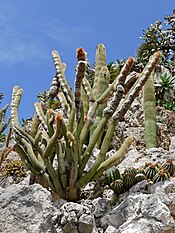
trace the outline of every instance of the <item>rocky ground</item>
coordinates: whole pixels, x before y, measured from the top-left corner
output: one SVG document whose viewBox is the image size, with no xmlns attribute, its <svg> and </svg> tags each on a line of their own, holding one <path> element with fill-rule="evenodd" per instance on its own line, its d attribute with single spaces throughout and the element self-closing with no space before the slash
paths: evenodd
<svg viewBox="0 0 175 233">
<path fill-rule="evenodd" d="M 0 181 L 0 232 L 5 233 L 70 233 L 130 233 L 171 233 L 175 232 L 175 178 L 173 177 L 168 181 L 152 184 L 147 181 L 143 181 L 135 185 L 127 192 L 121 195 L 119 202 L 116 205 L 112 204 L 113 195 L 113 191 L 108 188 L 100 186 L 100 183 L 89 183 L 82 191 L 82 200 L 76 203 L 59 200 L 53 203 L 51 194 L 45 189 L 38 184 L 28 186 L 28 176 L 16 184 L 12 177 L 3 177 Z M 157 114 L 158 148 L 145 149 L 144 134 L 144 121 L 140 98 L 137 98 L 123 120 L 116 129 L 115 134 L 111 143 L 111 150 L 108 154 L 108 156 L 118 149 L 123 140 L 129 135 L 134 136 L 134 142 L 131 147 L 124 160 L 118 166 L 122 173 L 126 167 L 132 166 L 137 167 L 143 166 L 147 162 L 163 162 L 169 158 L 175 160 L 175 114 L 160 107 L 157 108 Z"/>
</svg>

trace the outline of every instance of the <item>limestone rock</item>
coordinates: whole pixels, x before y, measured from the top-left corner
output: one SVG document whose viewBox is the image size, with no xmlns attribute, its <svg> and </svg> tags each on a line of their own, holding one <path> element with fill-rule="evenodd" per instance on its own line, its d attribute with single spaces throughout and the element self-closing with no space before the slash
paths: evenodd
<svg viewBox="0 0 175 233">
<path fill-rule="evenodd" d="M 53 215 L 57 212 L 57 209 L 52 205 L 51 200 L 51 196 L 49 192 L 41 186 L 39 184 L 35 184 L 31 186 L 22 185 L 18 184 L 14 184 L 5 189 L 1 188 L 0 191 L 0 214 L 1 212 L 0 219 L 0 232 L 5 233 L 14 233 L 12 232 L 19 233 L 51 233 L 53 226 L 52 219 Z"/>
<path fill-rule="evenodd" d="M 117 230 L 116 233 L 136 233 L 134 232 L 141 233 L 143 232 L 150 233 L 154 232 L 159 233 L 167 233 L 167 232 L 171 233 L 175 232 L 175 221 L 174 217 L 175 211 L 175 181 L 173 178 L 171 181 L 159 182 L 154 185 L 150 185 L 148 189 L 149 193 L 147 194 L 139 192 L 132 192 L 132 190 L 125 196 L 123 201 L 105 216 L 105 217 L 101 219 L 107 221 L 109 226 L 113 226 Z"/>
</svg>

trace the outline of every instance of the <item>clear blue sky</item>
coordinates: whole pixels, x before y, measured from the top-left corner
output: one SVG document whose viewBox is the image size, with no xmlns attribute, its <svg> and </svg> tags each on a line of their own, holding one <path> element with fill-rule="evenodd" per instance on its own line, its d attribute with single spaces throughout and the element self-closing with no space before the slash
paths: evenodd
<svg viewBox="0 0 175 233">
<path fill-rule="evenodd" d="M 175 8 L 175 0 L 110 0 L 106 1 L 90 0 L 61 0 L 0 0 L 0 92 L 4 92 L 4 99 L 0 105 L 0 108 L 11 101 L 12 86 L 17 85 L 22 88 L 24 91 L 20 107 L 20 119 L 30 117 L 34 111 L 33 104 L 37 99 L 37 94 L 45 89 L 48 89 L 55 72 L 51 55 L 51 50 L 57 50 L 61 56 L 63 62 L 67 63 L 66 77 L 73 87 L 75 74 L 74 69 L 76 62 L 76 57 L 75 52 L 77 47 L 82 47 L 86 50 L 89 62 L 94 62 L 95 58 L 95 49 L 98 43 L 102 43 L 106 46 L 108 62 L 116 59 L 127 58 L 136 54 L 136 50 L 142 41 L 139 37 L 142 35 L 142 31 L 148 27 L 158 19 L 163 20 L 164 16 L 172 13 L 173 8 Z"/>
</svg>

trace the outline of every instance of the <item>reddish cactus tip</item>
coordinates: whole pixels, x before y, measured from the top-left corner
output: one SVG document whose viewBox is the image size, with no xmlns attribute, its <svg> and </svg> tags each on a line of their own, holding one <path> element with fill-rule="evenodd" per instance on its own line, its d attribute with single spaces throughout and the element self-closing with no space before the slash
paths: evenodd
<svg viewBox="0 0 175 233">
<path fill-rule="evenodd" d="M 47 112 L 50 116 L 53 112 L 53 110 L 52 109 L 48 109 Z"/>
<path fill-rule="evenodd" d="M 159 57 L 161 56 L 161 51 L 157 51 L 156 53 L 155 51 L 155 55 Z"/>
<path fill-rule="evenodd" d="M 77 48 L 76 51 L 78 61 L 81 60 L 86 61 L 86 53 L 84 49 L 80 47 L 81 48 Z"/>
<path fill-rule="evenodd" d="M 55 120 L 56 121 L 61 121 L 63 118 L 62 114 L 58 113 L 57 115 L 56 113 Z"/>
<path fill-rule="evenodd" d="M 134 62 L 135 60 L 132 56 L 127 59 Z"/>
</svg>

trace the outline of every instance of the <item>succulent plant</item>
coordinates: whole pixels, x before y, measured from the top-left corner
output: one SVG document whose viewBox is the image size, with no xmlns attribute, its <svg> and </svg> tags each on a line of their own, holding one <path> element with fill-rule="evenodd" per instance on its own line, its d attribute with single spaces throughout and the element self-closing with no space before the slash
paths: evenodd
<svg viewBox="0 0 175 233">
<path fill-rule="evenodd" d="M 131 174 L 136 175 L 138 173 L 136 168 L 132 167 L 129 167 L 124 170 L 124 174 L 133 173 Z"/>
<path fill-rule="evenodd" d="M 162 181 L 168 180 L 170 177 L 170 175 L 167 169 L 161 168 L 163 169 L 161 169 L 157 172 L 153 178 L 153 182 L 156 183 Z"/>
<path fill-rule="evenodd" d="M 121 194 L 125 191 L 123 181 L 122 179 L 117 179 L 111 183 L 110 186 L 111 188 L 117 196 Z"/>
<path fill-rule="evenodd" d="M 135 176 L 136 182 L 141 182 L 141 181 L 146 179 L 146 176 L 142 173 L 137 173 Z"/>
<path fill-rule="evenodd" d="M 43 107 L 41 102 L 34 103 L 35 111 L 29 133 L 24 131 L 19 125 L 18 120 L 18 109 L 23 90 L 16 85 L 13 89 L 11 107 L 11 123 L 14 137 L 16 141 L 15 148 L 23 158 L 28 168 L 37 176 L 41 177 L 45 181 L 52 191 L 58 194 L 61 198 L 69 200 L 77 200 L 79 197 L 80 189 L 89 182 L 98 179 L 108 169 L 113 166 L 117 166 L 124 157 L 129 147 L 133 141 L 133 137 L 128 137 L 124 142 L 121 147 L 113 156 L 106 159 L 106 155 L 117 124 L 121 121 L 153 70 L 157 64 L 161 55 L 160 52 L 156 52 L 151 58 L 141 74 L 139 79 L 135 80 L 135 85 L 130 89 L 124 98 L 125 82 L 126 78 L 130 71 L 134 62 L 132 57 L 129 58 L 114 81 L 109 85 L 110 76 L 106 64 L 106 54 L 104 45 L 98 44 L 96 52 L 96 64 L 94 81 L 92 88 L 86 77 L 86 66 L 87 62 L 86 57 L 86 53 L 83 48 L 77 48 L 77 56 L 78 64 L 76 70 L 75 88 L 73 92 L 65 76 L 65 64 L 61 62 L 61 59 L 57 51 L 52 52 L 56 73 L 52 81 L 48 94 L 47 104 Z M 100 148 L 99 153 L 95 161 L 88 171 L 85 171 L 85 167 L 95 148 Z M 59 99 L 62 108 L 54 109 L 52 104 L 54 99 Z M 56 168 L 54 162 L 56 158 L 57 162 Z M 84 144 L 87 145 L 84 151 Z M 108 126 L 105 132 L 106 125 Z M 126 183 L 132 183 L 132 181 Z"/>
<path fill-rule="evenodd" d="M 126 173 L 124 174 L 123 175 L 123 185 L 125 189 L 125 190 L 129 190 L 135 183 L 136 185 L 136 179 L 134 174 L 132 173 Z"/>
<path fill-rule="evenodd" d="M 172 159 L 167 159 L 169 160 L 166 160 L 165 164 L 164 162 L 162 166 L 165 170 L 166 168 L 169 173 L 171 177 L 172 175 L 173 177 L 175 170 L 175 164 L 174 164 Z"/>
<path fill-rule="evenodd" d="M 105 175 L 105 179 L 106 183 L 110 186 L 112 182 L 117 180 L 121 178 L 120 172 L 118 168 L 116 167 L 112 167 L 106 171 Z"/>
<path fill-rule="evenodd" d="M 149 163 L 151 164 L 147 164 L 147 166 L 144 170 L 145 175 L 147 179 L 153 180 L 153 177 L 157 174 L 158 170 L 157 166 L 155 164 Z"/>
</svg>

